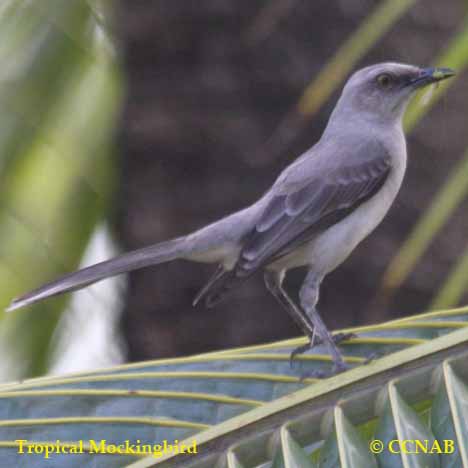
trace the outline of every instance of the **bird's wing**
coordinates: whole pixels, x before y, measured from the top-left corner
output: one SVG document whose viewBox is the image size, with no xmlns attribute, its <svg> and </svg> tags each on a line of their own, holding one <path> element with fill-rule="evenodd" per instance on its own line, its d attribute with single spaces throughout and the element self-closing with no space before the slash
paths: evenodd
<svg viewBox="0 0 468 468">
<path fill-rule="evenodd" d="M 195 303 L 203 299 L 208 307 L 216 305 L 233 289 L 262 267 L 289 253 L 332 225 L 337 223 L 363 203 L 377 193 L 385 182 L 391 170 L 391 158 L 384 146 L 375 139 L 352 138 L 348 136 L 344 142 L 337 139 L 320 142 L 305 154 L 299 158 L 283 172 L 265 197 L 267 201 L 263 212 L 253 228 L 244 238 L 243 245 L 235 265 L 231 270 L 220 269 L 197 297 Z"/>
<path fill-rule="evenodd" d="M 347 161 L 346 165 L 335 167 L 324 173 L 312 175 L 307 182 L 292 186 L 292 191 L 284 186 L 280 193 L 271 199 L 259 221 L 245 243 L 234 270 L 239 277 L 249 276 L 260 267 L 290 252 L 319 232 L 338 222 L 371 197 L 382 187 L 391 169 L 391 161 L 387 153 L 381 152 L 377 157 L 359 162 Z"/>
<path fill-rule="evenodd" d="M 254 228 L 245 238 L 244 244 L 234 268 L 219 275 L 201 295 L 209 307 L 221 301 L 227 293 L 250 276 L 261 267 L 274 261 L 290 252 L 322 231 L 341 220 L 363 203 L 377 193 L 384 183 L 391 170 L 391 159 L 387 151 L 379 142 L 372 140 L 365 142 L 361 140 L 354 144 L 340 145 L 338 141 L 326 147 L 317 147 L 309 154 L 299 159 L 284 172 L 272 188 L 270 199 Z"/>
</svg>

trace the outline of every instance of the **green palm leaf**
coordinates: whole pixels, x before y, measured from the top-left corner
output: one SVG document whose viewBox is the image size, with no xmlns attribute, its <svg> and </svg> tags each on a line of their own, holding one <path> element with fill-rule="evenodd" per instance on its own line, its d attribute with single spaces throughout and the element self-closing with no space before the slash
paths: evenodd
<svg viewBox="0 0 468 468">
<path fill-rule="evenodd" d="M 205 354 L 187 358 L 169 359 L 126 365 L 99 371 L 63 377 L 45 377 L 0 386 L 0 460 L 19 460 L 18 440 L 55 442 L 77 444 L 81 439 L 86 442 L 81 455 L 52 455 L 51 460 L 57 464 L 116 466 L 115 456 L 93 453 L 89 440 L 120 444 L 127 440 L 134 444 L 156 444 L 195 437 L 200 449 L 195 466 L 214 466 L 214 458 L 227 457 L 231 466 L 253 467 L 276 457 L 274 466 L 304 466 L 284 459 L 305 460 L 313 467 L 316 460 L 354 460 L 342 466 L 359 466 L 356 460 L 374 460 L 366 450 L 365 438 L 378 433 L 386 437 L 398 430 L 394 421 L 396 417 L 411 417 L 405 414 L 388 413 L 408 407 L 409 415 L 430 410 L 434 396 L 428 375 L 435 375 L 444 359 L 457 355 L 468 338 L 468 308 L 426 314 L 353 330 L 359 336 L 341 345 L 348 363 L 358 365 L 354 370 L 325 381 L 300 377 L 313 370 L 326 368 L 332 364 L 324 348 L 316 347 L 313 354 L 300 356 L 292 369 L 289 364 L 289 352 L 305 339 L 293 339 L 271 344 Z M 364 366 L 365 357 L 375 353 L 391 354 Z M 43 457 L 34 455 L 28 458 L 28 465 L 43 463 Z M 141 454 L 127 454 L 118 464 L 141 458 Z M 341 399 L 346 400 L 330 413 L 330 409 Z M 326 426 L 327 417 L 329 427 L 322 435 L 319 429 Z M 156 463 L 152 455 L 146 465 Z M 397 389 L 392 393 L 389 389 L 392 384 Z M 171 460 L 166 466 L 174 466 L 175 460 Z M 225 447 L 222 451 L 209 447 Z M 274 440 L 273 450 L 267 449 Z M 312 452 L 303 448 L 310 445 Z M 411 354 L 405 350 L 412 346 Z"/>
</svg>

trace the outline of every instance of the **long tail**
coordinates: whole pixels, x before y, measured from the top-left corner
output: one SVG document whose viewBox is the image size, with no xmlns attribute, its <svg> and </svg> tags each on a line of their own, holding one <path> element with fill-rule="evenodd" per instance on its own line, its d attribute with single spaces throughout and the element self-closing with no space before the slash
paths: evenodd
<svg viewBox="0 0 468 468">
<path fill-rule="evenodd" d="M 190 249 L 186 242 L 186 237 L 180 238 L 160 243 L 133 251 L 112 259 L 99 263 L 64 276 L 56 280 L 46 284 L 24 295 L 13 300 L 10 305 L 6 310 L 9 312 L 44 299 L 70 291 L 74 291 L 109 277 L 134 270 L 170 261 L 184 256 Z"/>
</svg>

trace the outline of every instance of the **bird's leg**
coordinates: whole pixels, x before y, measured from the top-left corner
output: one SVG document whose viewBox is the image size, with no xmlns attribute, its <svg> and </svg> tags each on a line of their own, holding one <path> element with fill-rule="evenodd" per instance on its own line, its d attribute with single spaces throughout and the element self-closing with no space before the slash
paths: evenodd
<svg viewBox="0 0 468 468">
<path fill-rule="evenodd" d="M 264 274 L 264 280 L 267 288 L 293 319 L 305 335 L 309 338 L 309 342 L 295 349 L 290 356 L 290 366 L 292 367 L 293 358 L 297 354 L 307 351 L 313 344 L 315 340 L 315 331 L 312 323 L 305 313 L 299 308 L 295 304 L 288 295 L 282 286 L 282 282 L 284 274 L 280 272 L 266 270 Z"/>
<path fill-rule="evenodd" d="M 320 280 L 314 272 L 310 271 L 307 275 L 301 288 L 299 296 L 300 296 L 301 305 L 314 327 L 314 329 L 320 339 L 327 347 L 334 364 L 334 373 L 341 372 L 347 369 L 348 367 L 344 361 L 342 353 L 338 348 L 331 334 L 324 323 L 316 309 L 316 305 L 318 301 L 319 293 Z M 295 355 L 301 352 L 305 352 L 302 350 L 296 350 L 292 353 Z"/>
<path fill-rule="evenodd" d="M 290 362 L 291 366 L 295 356 L 307 351 L 314 346 L 322 343 L 322 339 L 317 337 L 312 321 L 309 318 L 291 299 L 282 286 L 284 274 L 279 272 L 266 270 L 264 274 L 265 285 L 270 292 L 290 315 L 305 335 L 309 338 L 309 342 L 294 349 L 290 356 Z M 354 337 L 355 335 L 351 333 L 346 334 L 340 333 L 332 336 L 332 340 L 337 344 L 343 341 Z"/>
<path fill-rule="evenodd" d="M 294 303 L 283 288 L 282 283 L 284 275 L 279 272 L 266 270 L 264 274 L 264 280 L 267 288 L 293 319 L 307 337 L 312 341 L 314 341 L 314 328 L 312 323 L 306 314 L 298 307 Z"/>
</svg>

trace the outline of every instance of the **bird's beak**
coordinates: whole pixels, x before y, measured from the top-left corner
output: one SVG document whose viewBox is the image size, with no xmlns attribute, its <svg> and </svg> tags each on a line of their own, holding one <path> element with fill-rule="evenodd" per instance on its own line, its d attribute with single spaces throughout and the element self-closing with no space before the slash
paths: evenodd
<svg viewBox="0 0 468 468">
<path fill-rule="evenodd" d="M 421 70 L 418 76 L 409 81 L 408 85 L 415 88 L 420 88 L 430 84 L 438 82 L 446 79 L 451 77 L 455 75 L 455 71 L 449 68 L 433 67 L 428 68 L 421 69 Z"/>
</svg>

